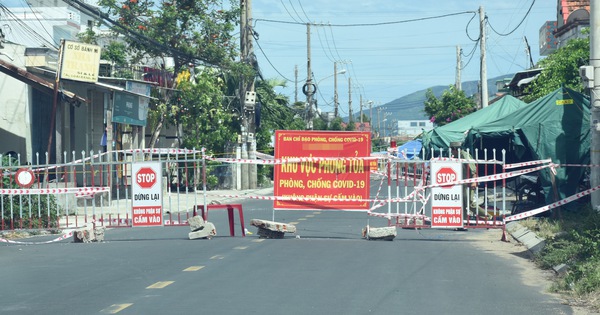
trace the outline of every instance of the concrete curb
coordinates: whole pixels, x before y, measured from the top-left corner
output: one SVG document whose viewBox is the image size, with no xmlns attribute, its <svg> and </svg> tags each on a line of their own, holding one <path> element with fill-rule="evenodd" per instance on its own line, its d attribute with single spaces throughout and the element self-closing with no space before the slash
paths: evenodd
<svg viewBox="0 0 600 315">
<path fill-rule="evenodd" d="M 544 248 L 545 244 L 545 240 L 536 235 L 535 233 L 524 227 L 517 222 L 513 221 L 506 224 L 506 231 L 515 239 L 519 242 L 526 246 L 531 253 L 535 254 L 539 252 Z"/>
</svg>

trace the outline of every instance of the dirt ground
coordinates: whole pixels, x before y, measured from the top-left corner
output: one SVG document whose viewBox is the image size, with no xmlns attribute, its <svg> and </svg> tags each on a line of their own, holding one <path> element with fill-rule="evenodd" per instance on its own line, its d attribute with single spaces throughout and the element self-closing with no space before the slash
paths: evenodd
<svg viewBox="0 0 600 315">
<path fill-rule="evenodd" d="M 478 231 L 475 233 L 469 233 L 468 238 L 473 241 L 473 245 L 481 249 L 496 255 L 504 259 L 509 259 L 517 265 L 524 285 L 534 288 L 542 288 L 543 293 L 553 296 L 561 301 L 563 304 L 571 306 L 575 315 L 600 315 L 600 312 L 595 312 L 581 302 L 571 297 L 550 292 L 549 289 L 553 280 L 556 276 L 553 271 L 548 271 L 538 268 L 532 260 L 532 254 L 528 251 L 527 247 L 521 244 L 516 240 L 511 237 L 509 233 L 506 234 L 507 242 L 502 241 L 502 230 L 493 230 Z"/>
</svg>

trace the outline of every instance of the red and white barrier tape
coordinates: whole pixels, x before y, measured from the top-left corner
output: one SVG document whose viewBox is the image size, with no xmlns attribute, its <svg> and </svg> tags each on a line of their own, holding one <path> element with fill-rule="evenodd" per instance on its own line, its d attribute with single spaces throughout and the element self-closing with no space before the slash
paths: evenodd
<svg viewBox="0 0 600 315">
<path fill-rule="evenodd" d="M 50 194 L 68 194 L 72 193 L 79 194 L 105 192 L 110 191 L 110 187 L 70 187 L 68 188 L 60 188 L 38 189 L 0 189 L 0 195 L 27 195 Z"/>
<path fill-rule="evenodd" d="M 577 193 L 566 198 L 545 206 L 535 209 L 506 217 L 503 221 L 508 222 L 518 220 L 533 216 L 546 211 L 553 209 L 571 202 L 581 198 L 592 193 L 592 192 L 600 190 L 600 185 L 595 187 L 591 188 L 581 192 Z"/>
<path fill-rule="evenodd" d="M 73 231 L 69 231 L 69 232 L 63 234 L 59 237 L 52 240 L 41 242 L 26 242 L 10 240 L 2 238 L 0 238 L 0 243 L 4 243 L 22 245 L 32 245 L 47 244 L 56 242 L 64 240 L 69 238 L 73 236 Z"/>
<path fill-rule="evenodd" d="M 546 160 L 542 160 L 530 161 L 521 163 L 507 164 L 503 167 L 506 169 L 518 168 L 521 167 L 530 166 L 547 163 L 552 163 L 552 160 L 550 159 L 544 159 Z"/>
<path fill-rule="evenodd" d="M 210 157 L 206 157 L 208 160 L 217 161 L 225 163 L 235 163 L 258 164 L 275 165 L 280 164 L 293 163 L 312 162 L 335 161 L 351 161 L 364 160 L 362 161 L 377 160 L 383 159 L 385 158 L 374 156 L 370 156 L 368 157 L 305 157 L 278 159 L 267 160 L 247 159 L 221 158 Z"/>
</svg>

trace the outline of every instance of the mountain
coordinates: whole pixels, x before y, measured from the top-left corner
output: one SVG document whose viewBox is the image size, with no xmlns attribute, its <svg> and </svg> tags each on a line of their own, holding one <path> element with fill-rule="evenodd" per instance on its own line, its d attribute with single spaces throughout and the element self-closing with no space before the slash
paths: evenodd
<svg viewBox="0 0 600 315">
<path fill-rule="evenodd" d="M 377 112 L 377 108 L 382 108 L 381 112 L 387 112 L 391 113 L 390 117 L 399 120 L 419 120 L 430 119 L 424 112 L 424 103 L 426 100 L 426 93 L 428 89 L 424 89 L 401 97 L 390 102 L 373 108 L 373 113 L 375 116 Z M 496 81 L 501 81 L 507 78 L 512 78 L 515 74 L 508 74 L 488 79 L 488 90 L 489 96 L 493 96 L 497 91 Z M 462 89 L 468 97 L 477 94 L 478 90 L 478 81 L 468 81 L 462 83 Z M 447 90 L 449 85 L 443 86 L 442 85 L 430 87 L 438 99 L 446 89 Z M 368 110 L 365 114 L 368 116 Z M 358 118 L 359 113 L 355 116 Z M 376 115 L 373 119 L 377 119 Z"/>
</svg>

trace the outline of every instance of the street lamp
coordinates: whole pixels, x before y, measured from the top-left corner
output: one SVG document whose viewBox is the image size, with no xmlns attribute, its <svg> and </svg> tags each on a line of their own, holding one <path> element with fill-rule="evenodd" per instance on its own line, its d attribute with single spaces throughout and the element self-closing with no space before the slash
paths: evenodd
<svg viewBox="0 0 600 315">
<path fill-rule="evenodd" d="M 318 85 L 324 80 L 329 78 L 334 77 L 334 96 L 335 110 L 334 117 L 337 117 L 337 75 L 340 74 L 345 74 L 347 69 L 343 69 L 339 71 L 336 71 L 332 74 L 325 77 L 317 81 L 315 85 L 315 93 L 318 89 Z M 313 116 L 312 112 L 313 110 L 313 104 L 308 104 L 309 108 L 308 107 L 309 113 L 309 126 L 312 126 L 312 122 Z M 316 107 L 315 105 L 315 109 L 316 111 Z"/>
</svg>

